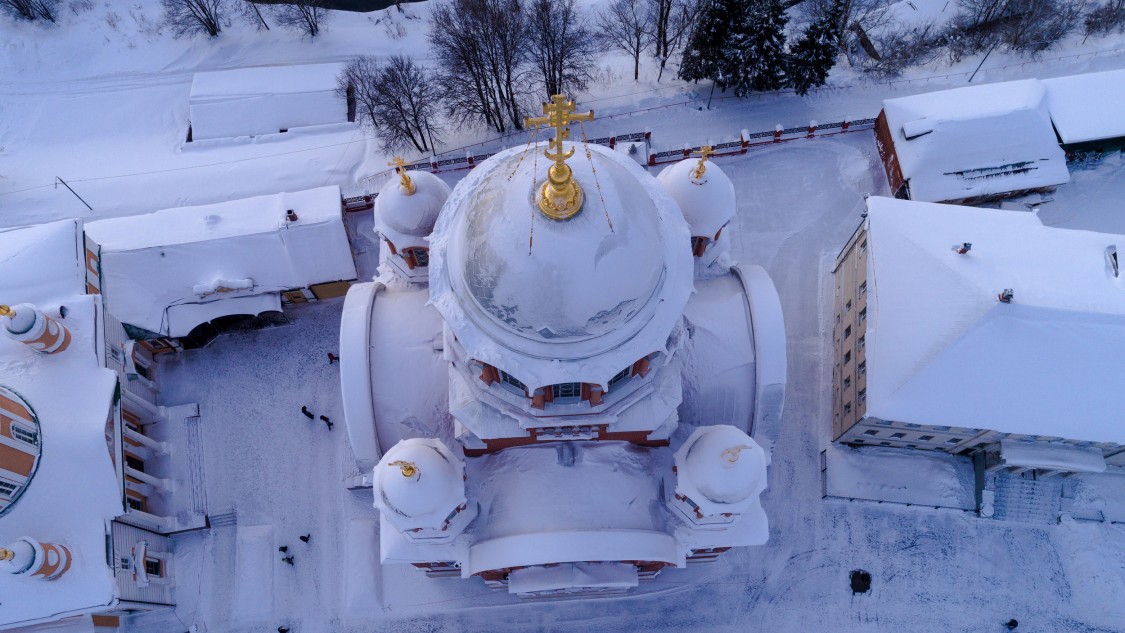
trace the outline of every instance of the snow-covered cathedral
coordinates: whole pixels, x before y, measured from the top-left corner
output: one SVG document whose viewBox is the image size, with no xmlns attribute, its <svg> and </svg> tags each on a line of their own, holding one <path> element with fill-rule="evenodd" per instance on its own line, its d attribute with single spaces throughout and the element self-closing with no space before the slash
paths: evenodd
<svg viewBox="0 0 1125 633">
<path fill-rule="evenodd" d="M 625 591 L 669 568 L 713 560 L 730 547 L 765 544 L 768 520 L 758 498 L 767 485 L 768 452 L 753 438 L 756 423 L 780 417 L 785 381 L 784 331 L 777 292 L 764 269 L 731 264 L 726 227 L 735 217 L 735 192 L 730 180 L 707 156 L 671 165 L 655 179 L 625 153 L 568 139 L 570 123 L 590 119 L 558 95 L 545 108 L 546 116 L 528 123 L 554 126 L 554 140 L 502 151 L 479 165 L 452 190 L 434 174 L 400 169 L 376 197 L 374 213 L 383 264 L 375 281 L 354 285 L 347 294 L 341 328 L 341 379 L 347 427 L 360 474 L 354 487 L 370 486 L 381 516 L 379 546 L 383 564 L 411 564 L 434 576 L 476 577 L 523 597 Z"/>
</svg>

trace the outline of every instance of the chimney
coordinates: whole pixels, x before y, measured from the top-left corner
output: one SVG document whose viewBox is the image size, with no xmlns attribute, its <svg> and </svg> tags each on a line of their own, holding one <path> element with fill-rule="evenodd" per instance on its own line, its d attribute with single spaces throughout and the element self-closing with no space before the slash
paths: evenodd
<svg viewBox="0 0 1125 633">
<path fill-rule="evenodd" d="M 298 221 L 298 216 L 293 209 L 288 209 L 286 216 L 288 221 L 293 222 Z"/>
<path fill-rule="evenodd" d="M 959 245 L 955 245 L 951 248 L 958 254 L 963 255 L 968 253 L 972 247 L 972 243 L 965 242 Z"/>
<path fill-rule="evenodd" d="M 1003 303 L 1011 303 L 1013 296 L 1013 290 L 1009 288 L 1010 289 L 1004 289 L 998 296 L 998 300 Z"/>
</svg>

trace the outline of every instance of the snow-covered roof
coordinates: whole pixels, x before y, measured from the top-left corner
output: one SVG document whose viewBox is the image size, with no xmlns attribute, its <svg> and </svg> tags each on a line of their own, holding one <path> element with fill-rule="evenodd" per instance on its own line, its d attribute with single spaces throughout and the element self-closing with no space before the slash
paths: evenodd
<svg viewBox="0 0 1125 633">
<path fill-rule="evenodd" d="M 590 145 L 597 176 L 581 150 L 568 163 L 586 194 L 582 212 L 567 221 L 553 221 L 542 215 L 533 203 L 532 190 L 544 180 L 549 162 L 532 156 L 536 149 L 512 148 L 489 158 L 459 183 L 445 206 L 431 237 L 431 299 L 471 357 L 495 365 L 532 387 L 579 380 L 602 383 L 646 354 L 663 349 L 692 291 L 693 266 L 687 226 L 674 200 L 658 183 L 631 160 L 603 147 Z"/>
<path fill-rule="evenodd" d="M 434 174 L 423 171 L 413 171 L 409 174 L 415 190 L 413 194 L 407 194 L 401 185 L 399 175 L 394 173 L 382 187 L 374 203 L 375 230 L 385 238 L 393 242 L 398 250 L 412 246 L 423 246 L 432 230 L 443 205 L 451 193 L 450 187 Z"/>
<path fill-rule="evenodd" d="M 735 215 L 736 203 L 733 184 L 723 171 L 710 161 L 705 161 L 705 171 L 702 178 L 698 179 L 693 176 L 698 164 L 698 160 L 686 159 L 666 167 L 656 178 L 665 187 L 678 204 L 690 228 L 691 235 L 713 238 Z"/>
<path fill-rule="evenodd" d="M 48 304 L 59 297 L 84 293 L 85 280 L 81 222 L 77 220 L 62 220 L 57 222 L 18 228 L 0 229 L 0 268 L 3 272 L 0 287 L 3 291 L 0 302 L 11 305 L 18 303 Z"/>
<path fill-rule="evenodd" d="M 903 176 L 909 181 L 911 199 L 935 202 L 964 199 L 1057 185 L 1070 181 L 1064 154 L 1057 142 L 1047 109 L 1043 84 L 1034 79 L 967 87 L 885 100 L 883 107 Z"/>
<path fill-rule="evenodd" d="M 124 323 L 166 336 L 184 336 L 199 324 L 227 314 L 253 314 L 280 308 L 279 292 L 326 282 L 356 279 L 356 271 L 342 217 L 339 188 L 334 186 L 303 191 L 263 196 L 202 206 L 168 209 L 148 214 L 86 223 L 86 235 L 100 247 L 102 289 L 108 311 Z M 287 210 L 297 213 L 297 221 L 287 221 Z"/>
<path fill-rule="evenodd" d="M 0 335 L 0 386 L 16 394 L 30 406 L 39 423 L 41 453 L 33 475 L 19 498 L 0 519 L 0 547 L 22 536 L 66 546 L 73 553 L 71 567 L 62 577 L 50 582 L 23 575 L 0 574 L 0 594 L 3 598 L 0 627 L 50 620 L 110 604 L 116 596 L 113 574 L 105 562 L 106 523 L 123 512 L 120 487 L 105 434 L 114 396 L 116 376 L 99 361 L 98 306 L 96 296 L 84 295 L 80 254 L 76 250 L 77 222 L 64 221 L 40 226 L 0 232 L 0 252 L 5 253 L 0 284 L 0 302 L 33 301 L 72 332 L 72 343 L 59 354 L 43 355 L 7 337 Z M 61 304 L 67 307 L 66 317 L 61 319 L 56 311 Z"/>
<path fill-rule="evenodd" d="M 1048 109 L 1056 130 L 1063 143 L 1078 143 L 1102 139 L 1125 137 L 1125 118 L 1121 114 L 1125 98 L 1125 69 L 1069 76 L 1043 80 L 1046 90 Z"/>
<path fill-rule="evenodd" d="M 347 122 L 347 106 L 344 98 L 336 93 L 340 64 L 302 65 L 259 67 L 198 73 L 194 75 L 189 100 L 192 135 L 194 140 L 274 133 L 296 127 Z"/>
<path fill-rule="evenodd" d="M 1119 386 L 1125 355 L 1125 276 L 1114 276 L 1107 248 L 1125 247 L 1125 236 L 1046 227 L 1031 213 L 913 202 L 873 197 L 868 200 L 868 307 L 866 339 L 867 375 L 867 415 L 886 420 L 987 429 L 1009 433 L 1054 436 L 1077 440 L 1125 443 L 1125 396 Z M 968 254 L 958 255 L 951 247 L 968 241 L 972 246 Z M 1012 303 L 998 302 L 998 294 L 1013 289 Z"/>
</svg>

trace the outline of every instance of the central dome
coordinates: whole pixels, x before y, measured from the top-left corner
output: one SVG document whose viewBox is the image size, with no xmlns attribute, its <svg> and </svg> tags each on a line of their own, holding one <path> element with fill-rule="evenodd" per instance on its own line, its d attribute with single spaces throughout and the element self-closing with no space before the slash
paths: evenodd
<svg viewBox="0 0 1125 633">
<path fill-rule="evenodd" d="M 534 200 L 549 163 L 527 156 L 519 167 L 520 153 L 496 162 L 493 172 L 500 177 L 517 170 L 510 183 L 506 177 L 488 178 L 477 191 L 474 202 L 466 208 L 450 256 L 450 272 L 481 314 L 520 336 L 543 341 L 575 341 L 601 336 L 620 327 L 643 312 L 661 283 L 664 273 L 661 221 L 644 189 L 630 173 L 623 178 L 617 169 L 603 167 L 596 181 L 588 160 L 577 158 L 570 160 L 574 176 L 586 192 L 583 208 L 575 217 L 561 221 L 549 219 L 539 211 Z M 532 179 L 532 169 L 538 161 L 537 178 Z"/>
</svg>

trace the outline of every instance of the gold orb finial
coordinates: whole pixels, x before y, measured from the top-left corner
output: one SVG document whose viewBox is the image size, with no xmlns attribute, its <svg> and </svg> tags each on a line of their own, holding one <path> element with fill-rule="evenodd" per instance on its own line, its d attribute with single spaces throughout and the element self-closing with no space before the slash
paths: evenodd
<svg viewBox="0 0 1125 633">
<path fill-rule="evenodd" d="M 706 170 L 706 162 L 708 158 L 716 153 L 711 145 L 706 145 L 700 148 L 699 162 L 691 174 L 693 180 L 698 181 L 702 180 Z"/>
<path fill-rule="evenodd" d="M 0 304 L 0 317 L 10 317 L 15 316 L 15 312 L 9 305 Z"/>
<path fill-rule="evenodd" d="M 388 467 L 399 467 L 403 477 L 410 478 L 418 474 L 418 467 L 412 462 L 398 460 L 388 464 Z"/>
<path fill-rule="evenodd" d="M 738 461 L 741 450 L 751 449 L 751 447 L 747 445 L 739 445 L 725 449 L 721 454 L 721 456 L 727 463 L 733 464 Z"/>
<path fill-rule="evenodd" d="M 562 142 L 569 138 L 569 124 L 578 121 L 589 121 L 594 119 L 594 112 L 575 113 L 576 105 L 562 94 L 551 96 L 551 101 L 543 105 L 544 117 L 529 117 L 525 119 L 525 126 L 529 127 L 545 125 L 555 128 L 556 134 L 550 141 L 544 155 L 555 163 L 548 169 L 548 177 L 540 189 L 537 204 L 543 214 L 554 220 L 565 220 L 577 215 L 581 208 L 584 197 L 582 189 L 574 179 L 572 172 L 566 162 L 574 153 L 574 148 L 564 152 Z"/>
<path fill-rule="evenodd" d="M 400 178 L 400 185 L 403 189 L 404 195 L 409 196 L 414 194 L 416 189 L 405 168 L 406 164 L 402 157 L 396 156 L 388 165 L 394 167 Z"/>
<path fill-rule="evenodd" d="M 0 561 L 6 561 L 14 559 L 14 552 L 9 549 L 0 547 Z"/>
</svg>

